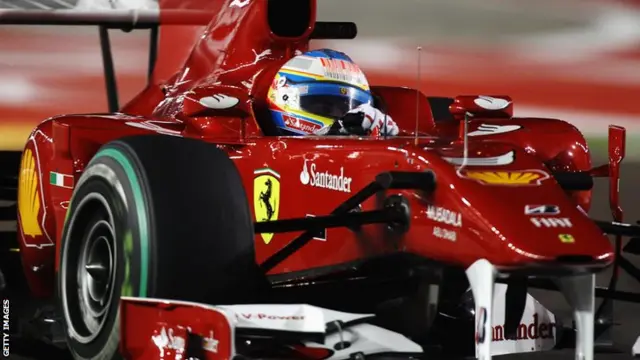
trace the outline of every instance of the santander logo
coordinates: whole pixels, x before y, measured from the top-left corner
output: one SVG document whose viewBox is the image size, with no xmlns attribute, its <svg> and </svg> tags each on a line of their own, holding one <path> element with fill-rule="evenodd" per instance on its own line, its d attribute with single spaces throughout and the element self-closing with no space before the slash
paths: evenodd
<svg viewBox="0 0 640 360">
<path fill-rule="evenodd" d="M 516 339 L 512 340 L 542 339 L 555 339 L 555 332 L 556 324 L 552 322 L 539 322 L 539 314 L 533 314 L 533 321 L 529 323 L 520 323 L 517 328 Z M 508 340 L 510 340 L 505 338 L 504 327 L 503 325 L 497 325 L 493 327 L 492 342 L 498 342 Z"/>
<path fill-rule="evenodd" d="M 320 124 L 316 123 L 303 119 L 293 117 L 287 115 L 283 115 L 283 120 L 286 126 L 295 130 L 308 134 L 313 134 L 324 127 Z"/>
<path fill-rule="evenodd" d="M 351 193 L 351 186 L 352 178 L 344 176 L 344 167 L 340 167 L 340 175 L 333 174 L 328 171 L 321 172 L 317 171 L 317 165 L 313 162 L 308 166 L 308 160 L 305 160 L 300 176 L 300 181 L 303 185 L 343 192 Z"/>
<path fill-rule="evenodd" d="M 310 180 L 310 175 L 307 168 L 307 160 L 305 160 L 305 162 L 303 166 L 303 169 L 300 174 L 300 182 L 304 185 L 308 185 Z"/>
</svg>

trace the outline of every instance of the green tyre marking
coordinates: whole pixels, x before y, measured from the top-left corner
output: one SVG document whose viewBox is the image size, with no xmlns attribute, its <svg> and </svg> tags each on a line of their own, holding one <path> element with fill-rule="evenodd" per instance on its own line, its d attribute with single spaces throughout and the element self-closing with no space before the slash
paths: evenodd
<svg viewBox="0 0 640 360">
<path fill-rule="evenodd" d="M 130 275 L 130 263 L 131 255 L 133 251 L 133 240 L 131 231 L 127 229 L 124 239 L 124 246 L 125 268 L 122 288 L 121 292 L 121 296 L 133 296 L 133 289 L 131 284 Z"/>
<path fill-rule="evenodd" d="M 94 160 L 103 157 L 107 157 L 111 158 L 120 164 L 124 170 L 130 182 L 136 206 L 139 226 L 141 263 L 140 272 L 140 283 L 138 297 L 147 297 L 149 254 L 149 244 L 148 221 L 145 210 L 145 205 L 140 182 L 129 159 L 120 150 L 112 148 L 108 148 L 100 151 L 95 155 Z M 130 230 L 124 238 L 125 254 L 127 254 L 127 249 L 131 253 L 133 245 L 133 240 Z M 129 283 L 123 285 L 123 296 L 125 291 L 132 292 L 129 278 L 129 261 L 126 261 L 125 268 L 125 281 L 129 281 Z"/>
<path fill-rule="evenodd" d="M 71 203 L 72 197 L 69 202 L 69 205 L 66 212 L 64 220 L 64 225 L 66 226 L 68 222 L 70 216 L 71 210 Z"/>
</svg>

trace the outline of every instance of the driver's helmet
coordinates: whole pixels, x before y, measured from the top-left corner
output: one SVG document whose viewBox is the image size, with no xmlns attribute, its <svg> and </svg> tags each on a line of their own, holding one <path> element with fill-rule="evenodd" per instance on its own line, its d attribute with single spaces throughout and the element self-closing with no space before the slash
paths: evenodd
<svg viewBox="0 0 640 360">
<path fill-rule="evenodd" d="M 345 115 L 349 111 L 365 103 L 372 104 L 372 97 L 367 79 L 362 71 L 346 54 L 334 50 L 323 49 L 312 51 L 296 56 L 290 60 L 279 70 L 270 87 L 267 100 L 273 121 L 283 135 L 300 135 L 315 134 L 322 130 L 326 130 L 338 119 Z"/>
</svg>

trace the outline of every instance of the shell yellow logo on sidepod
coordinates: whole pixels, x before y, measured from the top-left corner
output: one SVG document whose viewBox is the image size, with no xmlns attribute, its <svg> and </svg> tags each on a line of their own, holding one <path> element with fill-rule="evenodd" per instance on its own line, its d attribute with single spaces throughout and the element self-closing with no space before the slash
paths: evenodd
<svg viewBox="0 0 640 360">
<path fill-rule="evenodd" d="M 19 177 L 18 196 L 18 208 L 20 216 L 20 222 L 24 236 L 42 236 L 42 230 L 39 221 L 39 214 L 41 206 L 41 201 L 38 189 L 38 175 L 36 169 L 36 165 L 35 158 L 31 149 L 27 149 L 23 155 Z"/>
<path fill-rule="evenodd" d="M 548 179 L 550 175 L 540 170 L 525 170 L 523 171 L 461 171 L 459 174 L 463 177 L 468 179 L 475 180 L 483 184 L 490 185 L 523 186 L 524 185 L 540 185 L 542 181 Z"/>
</svg>

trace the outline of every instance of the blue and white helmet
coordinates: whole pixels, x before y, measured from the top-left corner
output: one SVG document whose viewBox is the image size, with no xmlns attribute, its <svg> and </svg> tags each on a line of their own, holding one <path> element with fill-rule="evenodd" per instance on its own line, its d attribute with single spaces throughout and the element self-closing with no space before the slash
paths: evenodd
<svg viewBox="0 0 640 360">
<path fill-rule="evenodd" d="M 310 51 L 294 57 L 285 64 L 278 72 L 268 92 L 268 102 L 274 124 L 286 135 L 302 135 L 315 134 L 320 130 L 331 126 L 335 120 L 341 118 L 349 111 L 365 103 L 372 104 L 372 98 L 368 82 L 363 72 L 346 54 L 337 51 L 326 49 Z"/>
</svg>

